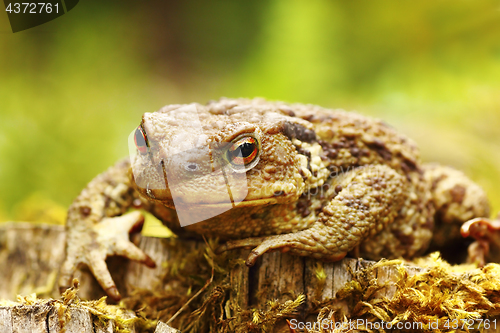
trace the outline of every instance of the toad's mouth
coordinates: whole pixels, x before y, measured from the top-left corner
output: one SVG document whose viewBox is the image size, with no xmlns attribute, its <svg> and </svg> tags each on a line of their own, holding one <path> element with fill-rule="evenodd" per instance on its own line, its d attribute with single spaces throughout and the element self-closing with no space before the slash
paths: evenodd
<svg viewBox="0 0 500 333">
<path fill-rule="evenodd" d="M 147 183 L 145 187 L 138 186 L 134 180 L 132 183 L 137 192 L 138 192 L 149 201 L 154 201 L 172 209 L 180 210 L 178 209 L 191 210 L 199 208 L 213 209 L 218 208 L 228 210 L 233 208 L 271 205 L 289 203 L 297 200 L 298 194 L 295 187 L 285 183 L 281 184 L 275 183 L 270 186 L 262 186 L 259 188 L 254 185 L 250 191 L 243 187 L 244 191 L 240 191 L 236 186 L 230 187 L 228 186 L 207 190 L 203 188 L 190 187 L 172 188 L 167 186 L 162 189 L 151 189 Z"/>
<path fill-rule="evenodd" d="M 162 204 L 168 208 L 175 209 L 180 226 L 183 227 L 207 220 L 223 214 L 230 211 L 234 211 L 234 209 L 243 209 L 243 213 L 253 207 L 260 207 L 289 202 L 292 195 L 287 197 L 283 196 L 274 198 L 268 198 L 245 200 L 236 203 L 228 202 L 212 202 L 208 203 L 204 202 L 179 202 L 179 200 L 165 199 L 156 201 Z"/>
<path fill-rule="evenodd" d="M 287 193 L 281 191 L 271 196 L 265 195 L 261 197 L 257 196 L 248 196 L 240 201 L 226 200 L 230 198 L 219 200 L 215 197 L 209 198 L 207 199 L 205 195 L 198 195 L 192 196 L 188 195 L 184 196 L 173 196 L 171 192 L 167 190 L 150 190 L 134 186 L 137 191 L 138 192 L 149 201 L 153 201 L 163 205 L 169 208 L 178 210 L 180 209 L 189 210 L 201 208 L 202 209 L 223 208 L 227 210 L 234 208 L 246 207 L 263 206 L 289 203 L 297 200 L 298 198 L 296 193 Z"/>
<path fill-rule="evenodd" d="M 244 200 L 240 202 L 235 203 L 231 202 L 207 203 L 203 202 L 195 203 L 197 202 L 184 202 L 177 200 L 175 202 L 171 199 L 163 200 L 156 200 L 165 206 L 169 208 L 176 209 L 185 209 L 189 210 L 194 209 L 204 209 L 219 208 L 223 208 L 227 210 L 234 208 L 250 207 L 259 206 L 264 206 L 277 204 L 281 204 L 289 202 L 293 195 L 282 195 L 284 196 L 256 199 Z"/>
</svg>

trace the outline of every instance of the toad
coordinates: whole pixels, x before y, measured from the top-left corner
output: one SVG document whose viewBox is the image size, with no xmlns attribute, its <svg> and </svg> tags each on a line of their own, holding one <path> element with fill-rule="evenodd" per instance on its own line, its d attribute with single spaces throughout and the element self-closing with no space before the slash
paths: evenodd
<svg viewBox="0 0 500 333">
<path fill-rule="evenodd" d="M 392 258 L 411 258 L 424 253 L 430 247 L 449 247 L 460 239 L 460 225 L 470 219 L 489 216 L 489 205 L 484 191 L 462 173 L 449 167 L 421 162 L 418 149 L 414 142 L 382 121 L 342 110 L 330 110 L 318 106 L 267 101 L 262 99 L 223 99 L 206 104 L 168 105 L 153 113 L 145 113 L 139 126 L 129 138 L 132 146 L 130 158 L 119 162 L 91 181 L 69 208 L 67 223 L 67 256 L 61 270 L 59 285 L 63 291 L 69 284 L 78 265 L 86 264 L 108 295 L 115 299 L 121 298 L 104 260 L 109 256 L 118 255 L 155 267 L 154 261 L 129 240 L 129 231 L 140 228 L 144 219 L 137 207 L 151 212 L 169 228 L 183 237 L 216 237 L 224 242 L 217 251 L 221 252 L 239 248 L 253 248 L 245 263 L 250 266 L 266 252 L 278 250 L 328 261 L 337 261 L 350 253 L 369 259 Z"/>
</svg>

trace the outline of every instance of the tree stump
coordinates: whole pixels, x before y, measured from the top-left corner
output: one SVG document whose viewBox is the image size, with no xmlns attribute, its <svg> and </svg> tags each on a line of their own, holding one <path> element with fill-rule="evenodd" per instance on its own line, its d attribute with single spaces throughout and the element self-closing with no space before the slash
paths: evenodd
<svg viewBox="0 0 500 333">
<path fill-rule="evenodd" d="M 32 305 L 4 306 L 0 307 L 0 332 L 5 333 L 60 333 L 64 331 L 59 324 L 59 316 L 56 307 L 47 303 Z M 96 316 L 87 310 L 76 307 L 68 309 L 67 314 L 70 318 L 64 326 L 65 333 L 110 333 L 114 332 L 114 322 L 110 320 L 104 323 Z M 128 328 L 131 333 L 135 333 L 135 328 L 132 326 Z"/>
<path fill-rule="evenodd" d="M 268 301 L 276 300 L 281 303 L 294 300 L 301 294 L 305 295 L 305 302 L 293 312 L 293 317 L 306 321 L 314 321 L 317 317 L 313 313 L 323 302 L 329 302 L 341 313 L 349 314 L 353 306 L 344 300 L 337 300 L 335 295 L 353 281 L 353 276 L 375 263 L 359 259 L 347 259 L 334 263 L 323 263 L 310 258 L 297 257 L 284 253 L 275 252 L 263 255 L 254 267 L 249 268 L 243 265 L 235 265 L 227 272 L 231 291 L 226 301 L 242 309 L 265 309 Z M 8 223 L 0 226 L 0 276 L 0 298 L 14 300 L 18 294 L 36 293 L 46 298 L 59 298 L 56 283 L 58 270 L 64 258 L 64 227 L 54 225 L 37 225 L 26 223 Z M 151 269 L 141 264 L 127 261 L 121 258 L 111 258 L 108 262 L 113 277 L 121 294 L 126 297 L 139 288 L 147 289 L 162 283 L 161 278 L 166 268 L 161 264 L 206 247 L 203 241 L 138 237 L 137 241 L 139 245 L 157 264 L 157 268 Z M 59 332 L 60 328 L 56 324 L 56 312 L 49 302 L 36 305 L 9 305 L 0 307 L 0 332 Z M 104 328 L 89 311 L 75 308 L 70 310 L 72 315 L 65 332 L 113 332 L 112 320 Z M 375 291 L 375 295 L 381 299 L 390 299 L 395 294 L 398 275 L 396 266 L 380 266 L 373 271 L 377 283 L 383 286 Z M 104 293 L 90 273 L 84 269 L 77 274 L 81 284 L 81 288 L 78 294 L 80 298 L 94 300 L 104 296 Z M 274 332 L 290 332 L 283 318 L 275 324 Z M 250 250 L 240 250 L 232 252 L 233 257 L 245 259 Z M 412 275 L 422 271 L 420 267 L 408 267 L 405 274 Z M 159 325 L 158 329 L 168 332 L 169 327 Z M 174 284 L 171 289 L 176 290 Z"/>
</svg>

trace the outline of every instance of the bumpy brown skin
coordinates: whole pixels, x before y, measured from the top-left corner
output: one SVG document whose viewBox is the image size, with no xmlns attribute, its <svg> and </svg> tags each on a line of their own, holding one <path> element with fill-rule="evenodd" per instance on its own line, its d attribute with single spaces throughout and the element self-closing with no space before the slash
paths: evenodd
<svg viewBox="0 0 500 333">
<path fill-rule="evenodd" d="M 194 104 L 201 122 L 196 126 L 170 111 L 181 109 L 182 105 L 169 105 L 157 112 L 144 114 L 142 125 L 149 141 L 149 154 L 135 158 L 131 170 L 129 161 L 122 161 L 93 180 L 70 207 L 68 218 L 67 258 L 61 271 L 60 288 L 67 287 L 78 264 L 87 264 L 108 294 L 118 300 L 119 295 L 104 262 L 106 256 L 118 254 L 154 266 L 153 262 L 129 241 L 127 232 L 143 222 L 138 212 L 121 215 L 135 205 L 150 211 L 174 231 L 188 235 L 214 236 L 227 241 L 218 251 L 244 247 L 254 248 L 246 263 L 251 266 L 265 252 L 278 249 L 296 254 L 332 261 L 339 260 L 351 251 L 372 259 L 401 257 L 410 258 L 422 253 L 428 248 L 434 233 L 439 244 L 447 244 L 443 235 L 459 236 L 460 225 L 471 218 L 489 216 L 489 206 L 484 192 L 461 173 L 448 167 L 421 164 L 417 147 L 413 142 L 381 121 L 345 111 L 324 109 L 317 106 L 266 101 L 261 99 L 223 99 L 203 105 Z M 213 190 L 225 186 L 200 173 L 197 177 L 190 176 L 190 170 L 179 167 L 178 157 L 186 141 L 195 145 L 219 145 L 250 134 L 257 138 L 260 146 L 258 162 L 243 174 L 247 181 L 248 193 L 236 207 L 207 220 L 180 228 L 171 192 L 173 186 L 181 187 L 183 209 L 208 209 L 225 203 Z M 197 170 L 210 169 L 196 153 L 191 153 L 189 162 Z M 166 173 L 171 171 L 173 175 L 188 180 L 174 185 L 167 181 Z M 228 169 L 224 177 L 227 181 L 242 174 Z"/>
</svg>

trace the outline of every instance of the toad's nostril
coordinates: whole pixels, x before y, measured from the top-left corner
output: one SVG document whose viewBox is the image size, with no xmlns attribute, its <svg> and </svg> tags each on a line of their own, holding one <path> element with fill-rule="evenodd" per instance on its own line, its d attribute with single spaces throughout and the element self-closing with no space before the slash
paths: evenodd
<svg viewBox="0 0 500 333">
<path fill-rule="evenodd" d="M 198 164 L 194 163 L 188 163 L 185 165 L 185 169 L 188 171 L 195 171 L 199 169 L 199 168 Z"/>
</svg>

